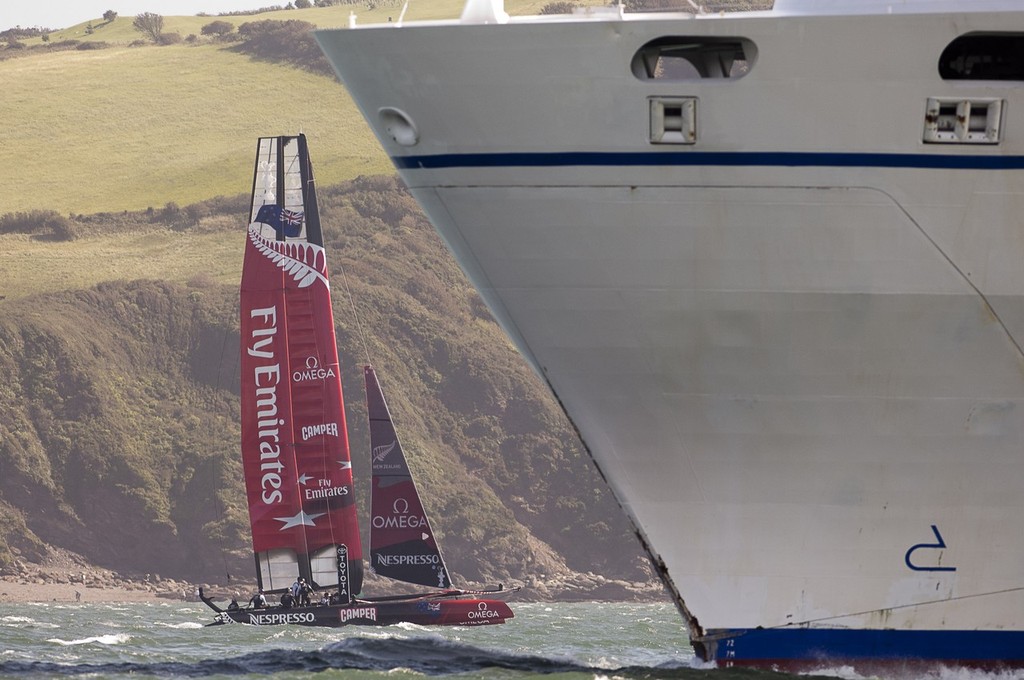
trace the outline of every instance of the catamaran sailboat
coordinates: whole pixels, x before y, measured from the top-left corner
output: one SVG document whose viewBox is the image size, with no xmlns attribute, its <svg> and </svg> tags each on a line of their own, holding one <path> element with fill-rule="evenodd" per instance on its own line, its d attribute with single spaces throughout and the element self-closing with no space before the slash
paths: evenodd
<svg viewBox="0 0 1024 680">
<path fill-rule="evenodd" d="M 425 513 L 373 367 L 364 367 L 372 453 L 370 566 L 380 576 L 432 588 L 418 594 L 362 598 L 363 560 L 326 262 L 312 170 L 304 135 L 260 138 L 258 147 L 241 285 L 241 444 L 258 584 L 264 594 L 284 593 L 301 578 L 320 594 L 331 593 L 327 603 L 301 606 L 239 607 L 221 608 L 200 592 L 201 599 L 218 614 L 214 624 L 388 625 L 404 621 L 424 625 L 493 625 L 514 617 L 507 603 L 486 596 L 515 591 L 502 588 L 472 591 L 455 589 Z"/>
</svg>

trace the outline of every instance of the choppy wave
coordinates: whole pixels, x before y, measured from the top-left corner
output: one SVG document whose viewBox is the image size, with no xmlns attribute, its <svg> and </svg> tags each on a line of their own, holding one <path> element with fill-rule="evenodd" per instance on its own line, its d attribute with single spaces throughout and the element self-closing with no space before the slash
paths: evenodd
<svg viewBox="0 0 1024 680">
<path fill-rule="evenodd" d="M 131 635 L 124 633 L 119 633 L 96 636 L 68 641 L 57 638 L 48 639 L 48 642 L 54 643 L 65 646 L 70 646 L 88 644 L 114 645 L 128 643 L 131 639 Z"/>
<path fill-rule="evenodd" d="M 317 650 L 278 648 L 226 658 L 210 658 L 187 662 L 177 661 L 86 663 L 69 664 L 46 661 L 0 660 L 0 676 L 113 675 L 137 675 L 185 677 L 268 675 L 280 673 L 304 673 L 338 670 L 364 671 L 386 674 L 408 673 L 429 676 L 494 677 L 504 679 L 521 676 L 563 674 L 601 680 L 709 680 L 712 671 L 714 680 L 772 680 L 797 676 L 747 669 L 712 669 L 714 665 L 702 664 L 693 659 L 650 666 L 629 666 L 609 669 L 604 662 L 582 663 L 569 658 L 506 652 L 448 640 L 433 636 L 359 636 L 333 642 Z M 910 676 L 918 680 L 1024 680 L 1024 671 L 992 672 L 951 669 Z M 69 641 L 51 640 L 62 645 L 89 644 L 122 644 L 132 637 L 122 633 Z M 873 680 L 845 667 L 836 667 L 812 675 L 851 680 Z"/>
<path fill-rule="evenodd" d="M 176 629 L 200 629 L 204 627 L 202 623 L 192 622 L 166 623 L 167 622 L 158 621 L 151 624 L 157 627 Z"/>
<path fill-rule="evenodd" d="M 29 627 L 41 629 L 53 629 L 61 627 L 51 622 L 40 621 L 31 617 L 17 616 L 5 616 L 0 618 L 0 627 L 15 628 L 22 628 Z"/>
<path fill-rule="evenodd" d="M 581 673 L 591 676 L 610 676 L 609 669 L 593 667 L 568 660 L 509 653 L 427 637 L 385 639 L 357 637 L 343 640 L 314 651 L 300 651 L 293 649 L 276 649 L 224 659 L 206 659 L 190 663 L 174 662 L 82 664 L 72 665 L 40 661 L 0 661 L 0 676 L 40 674 L 84 675 L 91 674 L 129 674 L 192 677 L 227 675 L 267 674 L 285 672 L 318 672 L 331 669 L 386 672 L 401 671 L 431 676 L 478 673 L 491 670 L 516 671 L 528 674 Z M 615 676 L 634 678 L 666 678 L 681 677 L 677 673 L 698 673 L 689 667 L 655 669 L 649 668 L 623 668 L 612 671 Z M 56 641 L 62 644 L 79 644 L 123 637 L 105 636 L 70 642 Z"/>
<path fill-rule="evenodd" d="M 908 670 L 904 672 L 894 671 L 881 677 L 887 680 L 1024 680 L 1024 669 L 984 670 L 961 667 L 938 667 L 928 671 Z M 879 680 L 879 676 L 865 676 L 852 667 L 843 665 L 829 668 L 821 668 L 809 673 L 800 673 L 801 676 L 811 676 L 825 678 L 837 678 L 841 680 Z"/>
</svg>

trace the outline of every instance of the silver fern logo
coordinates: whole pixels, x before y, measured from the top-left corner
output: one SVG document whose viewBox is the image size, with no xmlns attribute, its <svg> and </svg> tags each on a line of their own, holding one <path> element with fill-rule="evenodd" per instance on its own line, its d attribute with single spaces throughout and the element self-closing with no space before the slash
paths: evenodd
<svg viewBox="0 0 1024 680">
<path fill-rule="evenodd" d="M 271 241 L 261 236 L 259 223 L 254 223 L 249 226 L 249 238 L 260 253 L 267 257 L 278 267 L 292 276 L 299 288 L 306 288 L 319 278 L 328 289 L 329 283 L 326 274 L 326 255 L 322 247 L 306 242 Z"/>
<path fill-rule="evenodd" d="M 372 457 L 374 463 L 380 463 L 386 458 L 397 445 L 397 441 L 394 441 L 387 445 L 381 445 L 373 448 Z"/>
</svg>

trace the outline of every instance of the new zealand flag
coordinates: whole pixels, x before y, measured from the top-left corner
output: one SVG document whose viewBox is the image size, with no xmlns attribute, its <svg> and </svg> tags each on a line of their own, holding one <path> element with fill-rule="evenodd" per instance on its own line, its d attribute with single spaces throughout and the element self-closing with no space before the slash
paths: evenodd
<svg viewBox="0 0 1024 680">
<path fill-rule="evenodd" d="M 267 204 L 261 206 L 256 216 L 255 221 L 271 226 L 279 234 L 283 233 L 287 237 L 295 237 L 300 235 L 302 226 L 303 212 L 285 209 L 275 204 Z"/>
</svg>

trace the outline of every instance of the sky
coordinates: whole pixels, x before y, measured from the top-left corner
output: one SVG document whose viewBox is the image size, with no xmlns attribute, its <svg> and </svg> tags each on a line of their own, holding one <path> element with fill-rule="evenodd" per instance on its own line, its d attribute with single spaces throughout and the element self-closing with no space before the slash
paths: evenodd
<svg viewBox="0 0 1024 680">
<path fill-rule="evenodd" d="M 66 28 L 91 19 L 101 19 L 104 11 L 113 10 L 121 17 L 133 16 L 146 12 L 169 16 L 181 15 L 188 16 L 204 13 L 212 15 L 223 12 L 258 9 L 262 7 L 287 4 L 288 0 L 0 0 L 0 31 L 17 26 L 24 28 L 39 27 L 54 29 Z"/>
</svg>

